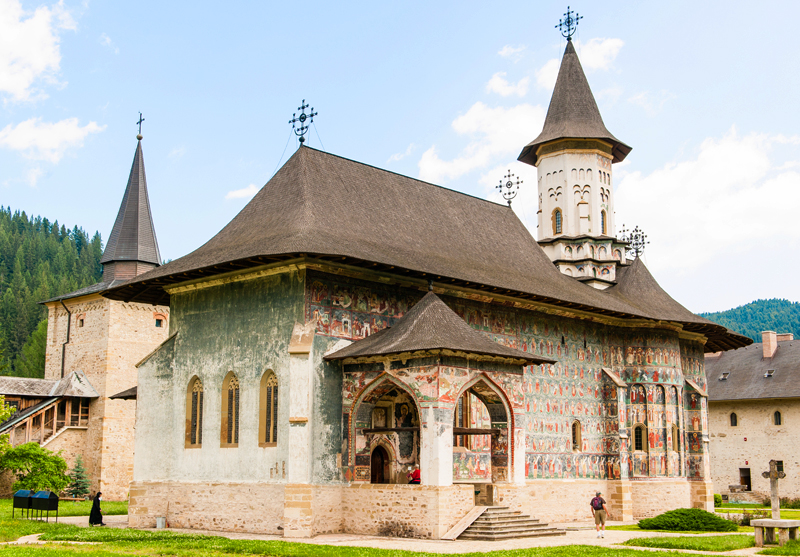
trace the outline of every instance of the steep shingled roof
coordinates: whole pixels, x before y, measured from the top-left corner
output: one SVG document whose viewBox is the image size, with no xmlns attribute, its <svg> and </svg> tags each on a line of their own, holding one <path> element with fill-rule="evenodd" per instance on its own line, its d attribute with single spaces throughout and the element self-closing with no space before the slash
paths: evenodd
<svg viewBox="0 0 800 557">
<path fill-rule="evenodd" d="M 354 265 L 457 285 L 609 315 L 661 319 L 658 308 L 647 308 L 647 300 L 637 300 L 635 306 L 627 299 L 594 289 L 560 273 L 511 208 L 306 147 L 301 147 L 235 218 L 203 246 L 185 256 L 139 276 L 102 294 L 112 299 L 167 304 L 169 299 L 164 286 L 302 256 L 336 259 Z M 728 338 L 732 334 L 722 327 L 686 311 L 681 322 L 691 329 L 699 327 L 710 334 Z M 751 341 L 735 335 L 718 349 L 712 340 L 708 349 L 715 350 L 746 345 Z"/>
<path fill-rule="evenodd" d="M 800 341 L 796 340 L 778 341 L 776 353 L 770 358 L 763 358 L 763 347 L 761 343 L 732 351 L 705 356 L 705 369 L 708 382 L 709 401 L 717 401 L 784 398 L 800 398 Z M 770 377 L 766 377 L 768 370 L 775 370 Z M 723 373 L 728 373 L 727 378 L 721 380 Z"/>
<path fill-rule="evenodd" d="M 568 41 L 562 60 L 557 79 L 542 131 L 539 136 L 523 148 L 518 160 L 535 166 L 537 159 L 536 151 L 541 145 L 554 140 L 570 138 L 575 139 L 599 139 L 607 141 L 612 144 L 613 163 L 622 161 L 632 149 L 614 137 L 606 128 L 572 42 Z"/>
<path fill-rule="evenodd" d="M 137 146 L 127 185 L 120 208 L 105 250 L 101 259 L 101 263 L 108 263 L 116 261 L 138 261 L 160 265 L 161 261 L 148 196 L 141 140 L 138 140 Z"/>
<path fill-rule="evenodd" d="M 471 327 L 452 310 L 433 292 L 429 292 L 415 305 L 393 326 L 378 332 L 324 357 L 328 360 L 385 355 L 426 350 L 451 350 L 472 354 L 493 356 L 523 360 L 533 364 L 554 363 L 554 360 L 537 356 L 499 344 Z"/>
</svg>

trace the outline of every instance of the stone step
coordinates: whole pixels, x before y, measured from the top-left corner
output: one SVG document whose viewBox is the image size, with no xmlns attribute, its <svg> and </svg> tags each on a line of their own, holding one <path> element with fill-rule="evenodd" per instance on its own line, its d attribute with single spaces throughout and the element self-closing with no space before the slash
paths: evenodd
<svg viewBox="0 0 800 557">
<path fill-rule="evenodd" d="M 494 541 L 501 540 L 519 538 L 554 536 L 559 536 L 566 535 L 566 531 L 553 528 L 548 530 L 526 531 L 522 532 L 502 533 L 491 534 L 487 533 L 471 534 L 467 531 L 461 534 L 458 539 Z"/>
<path fill-rule="evenodd" d="M 508 517 L 519 516 L 523 513 L 516 511 L 518 512 L 510 511 L 499 511 L 491 512 L 484 511 L 480 517 L 492 517 L 490 518 L 499 517 Z"/>
<path fill-rule="evenodd" d="M 465 532 L 474 533 L 497 533 L 518 532 L 527 531 L 536 532 L 554 529 L 548 525 L 515 525 L 513 526 L 491 527 L 470 526 Z"/>
<path fill-rule="evenodd" d="M 534 519 L 529 516 L 521 515 L 503 518 L 489 519 L 482 517 L 480 517 L 472 524 L 494 525 L 518 523 L 522 522 L 525 523 L 534 523 L 541 524 L 538 519 Z"/>
</svg>

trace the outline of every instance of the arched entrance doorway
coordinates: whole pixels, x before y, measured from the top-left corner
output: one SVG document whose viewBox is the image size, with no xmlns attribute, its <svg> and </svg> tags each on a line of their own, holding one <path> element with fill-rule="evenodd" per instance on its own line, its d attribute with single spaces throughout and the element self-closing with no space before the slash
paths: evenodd
<svg viewBox="0 0 800 557">
<path fill-rule="evenodd" d="M 390 461 L 388 453 L 381 445 L 374 447 L 371 457 L 371 483 L 376 484 L 390 483 Z"/>
</svg>

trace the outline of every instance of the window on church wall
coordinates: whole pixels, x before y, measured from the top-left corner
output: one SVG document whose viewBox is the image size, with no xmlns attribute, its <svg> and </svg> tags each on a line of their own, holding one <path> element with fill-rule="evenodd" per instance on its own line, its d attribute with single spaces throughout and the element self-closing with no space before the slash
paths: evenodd
<svg viewBox="0 0 800 557">
<path fill-rule="evenodd" d="M 223 382 L 222 394 L 221 447 L 234 447 L 238 446 L 239 434 L 239 407 L 240 391 L 238 378 L 230 371 Z"/>
<path fill-rule="evenodd" d="M 781 412 L 779 411 L 775 411 L 773 415 L 773 421 L 774 425 L 778 426 L 782 425 L 782 419 Z"/>
<path fill-rule="evenodd" d="M 272 371 L 267 370 L 262 377 L 260 389 L 259 434 L 259 446 L 277 446 L 278 404 L 278 383 L 276 375 Z"/>
<path fill-rule="evenodd" d="M 582 427 L 580 422 L 576 420 L 572 424 L 572 449 L 574 452 L 578 452 L 582 450 Z"/>
<path fill-rule="evenodd" d="M 562 234 L 562 211 L 558 208 L 554 210 L 552 218 L 553 230 L 553 234 Z"/>
<path fill-rule="evenodd" d="M 645 441 L 646 435 L 644 426 L 640 425 L 634 428 L 634 451 L 645 451 Z"/>
<path fill-rule="evenodd" d="M 455 411 L 454 422 L 454 427 L 459 428 L 471 428 L 471 402 L 469 398 L 469 393 L 464 393 L 458 400 Z M 456 435 L 454 438 L 454 446 L 463 447 L 467 449 L 471 449 L 471 437 L 467 435 Z"/>
<path fill-rule="evenodd" d="M 608 234 L 607 227 L 607 220 L 606 211 L 602 209 L 601 214 L 601 230 L 603 235 L 607 235 Z"/>
<path fill-rule="evenodd" d="M 730 424 L 733 428 L 734 427 L 738 426 L 738 418 L 736 414 L 737 413 L 731 413 L 730 416 Z"/>
<path fill-rule="evenodd" d="M 678 426 L 675 424 L 673 424 L 671 430 L 672 428 L 672 449 L 675 453 L 680 451 L 680 434 Z"/>
<path fill-rule="evenodd" d="M 203 385 L 199 378 L 195 377 L 189 383 L 187 391 L 186 414 L 186 431 L 185 448 L 198 448 L 202 446 L 202 431 L 204 394 Z"/>
</svg>

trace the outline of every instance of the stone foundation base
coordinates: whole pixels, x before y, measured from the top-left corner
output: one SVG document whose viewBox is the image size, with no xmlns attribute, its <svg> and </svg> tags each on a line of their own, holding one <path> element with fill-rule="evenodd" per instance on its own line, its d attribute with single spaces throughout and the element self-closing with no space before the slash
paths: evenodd
<svg viewBox="0 0 800 557">
<path fill-rule="evenodd" d="M 439 539 L 474 507 L 474 487 L 470 484 L 458 484 L 446 487 L 384 484 L 326 485 L 248 483 L 172 482 L 133 482 L 130 488 L 129 523 L 133 527 L 155 527 L 157 517 L 166 517 L 169 527 L 282 535 L 287 538 L 312 536 L 324 533 L 347 533 L 367 535 L 390 535 L 430 539 Z M 632 480 L 583 480 L 533 480 L 524 485 L 493 484 L 494 504 L 517 510 L 546 522 L 586 521 L 591 519 L 590 501 L 598 490 L 608 502 L 611 520 L 631 520 L 649 517 L 677 508 L 695 507 L 713 510 L 712 483 L 672 479 L 640 481 Z"/>
</svg>

